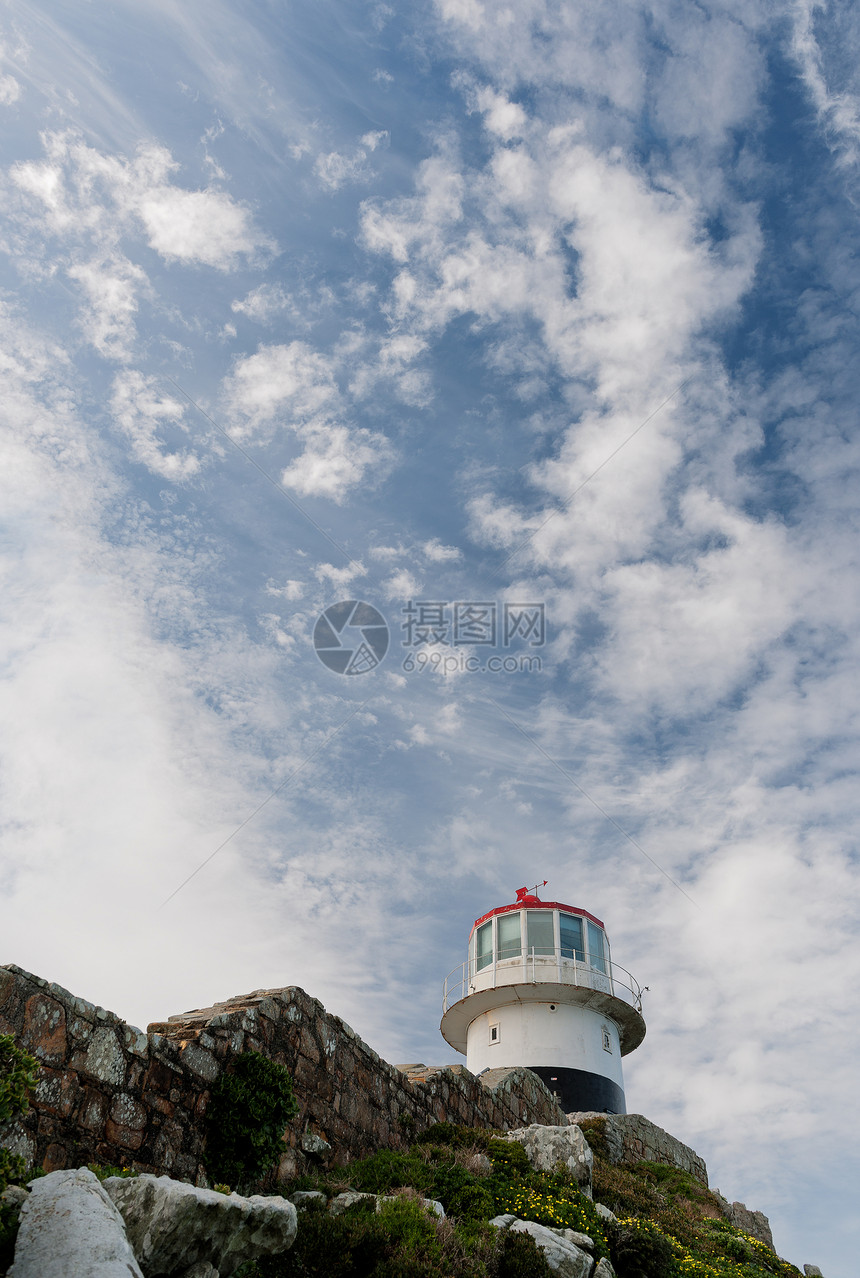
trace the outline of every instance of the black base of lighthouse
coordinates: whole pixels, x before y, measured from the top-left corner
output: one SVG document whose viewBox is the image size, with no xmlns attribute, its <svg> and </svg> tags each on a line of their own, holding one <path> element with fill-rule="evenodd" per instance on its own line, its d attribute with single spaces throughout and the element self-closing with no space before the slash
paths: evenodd
<svg viewBox="0 0 860 1278">
<path fill-rule="evenodd" d="M 627 1114 L 624 1092 L 615 1082 L 599 1074 L 573 1068 L 528 1066 L 530 1070 L 539 1076 L 549 1090 L 557 1096 L 563 1110 L 567 1113 L 574 1112 L 595 1111 L 616 1114 Z"/>
</svg>

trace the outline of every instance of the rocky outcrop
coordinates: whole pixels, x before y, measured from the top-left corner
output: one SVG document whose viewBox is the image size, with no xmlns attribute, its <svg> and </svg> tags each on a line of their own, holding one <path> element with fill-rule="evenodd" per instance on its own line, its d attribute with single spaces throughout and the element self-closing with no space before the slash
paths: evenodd
<svg viewBox="0 0 860 1278">
<path fill-rule="evenodd" d="M 770 1224 L 767 1216 L 761 1212 L 748 1209 L 743 1203 L 737 1202 L 729 1203 L 719 1195 L 724 1206 L 725 1214 L 730 1223 L 752 1237 L 768 1246 L 771 1250 L 775 1250 Z"/>
<path fill-rule="evenodd" d="M 523 1147 L 533 1168 L 542 1172 L 554 1172 L 560 1167 L 574 1176 L 580 1191 L 590 1198 L 592 1194 L 592 1174 L 593 1158 L 591 1149 L 578 1126 L 551 1126 L 532 1124 L 528 1127 L 514 1130 L 507 1133 L 506 1139 L 520 1143 Z"/>
<path fill-rule="evenodd" d="M 707 1187 L 708 1179 L 705 1162 L 690 1148 L 640 1114 L 612 1115 L 596 1112 L 573 1112 L 566 1117 L 575 1125 L 584 1120 L 598 1121 L 609 1161 L 617 1164 L 632 1163 L 645 1160 L 677 1167 L 687 1172 Z"/>
<path fill-rule="evenodd" d="M 126 1235 L 122 1217 L 98 1180 L 87 1168 L 60 1171 L 31 1183 L 31 1191 L 22 1207 L 14 1262 L 9 1272 L 10 1278 L 144 1278 Z"/>
<path fill-rule="evenodd" d="M 550 1269 L 561 1278 L 591 1278 L 594 1261 L 589 1252 L 567 1237 L 574 1231 L 553 1229 L 530 1221 L 519 1220 L 511 1214 L 496 1216 L 490 1223 L 498 1228 L 506 1228 L 514 1232 L 528 1233 L 542 1251 Z"/>
<path fill-rule="evenodd" d="M 10 1033 L 41 1062 L 40 1080 L 28 1115 L 0 1130 L 0 1143 L 46 1171 L 100 1162 L 206 1185 L 204 1117 L 212 1086 L 234 1053 L 257 1051 L 289 1068 L 300 1109 L 284 1135 L 284 1155 L 271 1180 L 296 1176 L 311 1166 L 342 1164 L 385 1147 L 402 1148 L 433 1122 L 443 1121 L 501 1130 L 533 1123 L 567 1124 L 557 1101 L 537 1076 L 524 1069 L 491 1071 L 478 1080 L 462 1066 L 431 1068 L 413 1065 L 405 1072 L 382 1060 L 349 1026 L 298 987 L 258 991 L 149 1026 L 147 1035 L 106 1011 L 13 966 L 0 969 L 0 1033 Z"/>
<path fill-rule="evenodd" d="M 296 1206 L 281 1197 L 227 1195 L 164 1177 L 145 1175 L 135 1178 L 108 1178 L 103 1187 L 123 1218 L 127 1238 L 145 1274 L 163 1275 L 184 1274 L 193 1266 L 207 1265 L 222 1278 L 229 1278 L 244 1262 L 288 1250 L 294 1242 L 297 1226 Z"/>
</svg>

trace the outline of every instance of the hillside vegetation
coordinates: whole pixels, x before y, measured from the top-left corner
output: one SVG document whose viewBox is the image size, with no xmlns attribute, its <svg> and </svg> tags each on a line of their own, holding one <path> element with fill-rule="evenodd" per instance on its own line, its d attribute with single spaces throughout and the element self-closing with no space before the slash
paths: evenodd
<svg viewBox="0 0 860 1278">
<path fill-rule="evenodd" d="M 530 1237 L 492 1228 L 488 1220 L 502 1214 L 587 1234 L 593 1241 L 595 1259 L 608 1256 L 619 1278 L 794 1278 L 800 1271 L 724 1220 L 718 1198 L 688 1174 L 663 1164 L 643 1163 L 630 1167 L 613 1166 L 605 1156 L 600 1120 L 583 1125 L 594 1153 L 594 1199 L 608 1206 L 619 1219 L 605 1221 L 564 1172 L 540 1173 L 532 1169 L 521 1146 L 482 1130 L 438 1124 L 428 1130 L 405 1152 L 382 1150 L 337 1172 L 306 1177 L 281 1188 L 287 1194 L 303 1188 L 322 1190 L 328 1198 L 348 1188 L 391 1197 L 378 1214 L 373 1199 L 358 1203 L 339 1216 L 331 1217 L 321 1199 L 301 1212 L 297 1242 L 291 1251 L 243 1269 L 243 1278 L 548 1278 L 551 1271 Z M 442 1220 L 422 1207 L 421 1198 L 441 1201 L 447 1216 Z"/>
</svg>

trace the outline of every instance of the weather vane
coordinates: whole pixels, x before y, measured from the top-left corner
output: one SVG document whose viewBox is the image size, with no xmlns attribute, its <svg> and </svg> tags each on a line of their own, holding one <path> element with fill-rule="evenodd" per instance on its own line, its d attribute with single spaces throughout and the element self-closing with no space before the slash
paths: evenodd
<svg viewBox="0 0 860 1278">
<path fill-rule="evenodd" d="M 533 896 L 536 897 L 538 889 L 547 885 L 548 881 L 544 880 L 543 882 L 535 884 L 531 890 L 524 886 L 516 891 L 516 897 L 518 901 L 522 900 L 527 897 Z"/>
</svg>

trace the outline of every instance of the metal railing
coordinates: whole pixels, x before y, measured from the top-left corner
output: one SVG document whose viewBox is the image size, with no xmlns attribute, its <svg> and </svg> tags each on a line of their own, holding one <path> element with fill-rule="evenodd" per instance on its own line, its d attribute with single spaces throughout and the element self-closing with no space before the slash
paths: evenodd
<svg viewBox="0 0 860 1278">
<path fill-rule="evenodd" d="M 443 1015 L 454 1005 L 472 993 L 513 984 L 537 984 L 548 982 L 595 990 L 619 997 L 641 1013 L 643 990 L 631 973 L 616 963 L 606 960 L 602 966 L 595 966 L 571 951 L 560 948 L 539 951 L 534 946 L 529 952 L 511 957 L 492 957 L 480 968 L 476 959 L 468 960 L 451 971 L 443 982 Z"/>
</svg>

